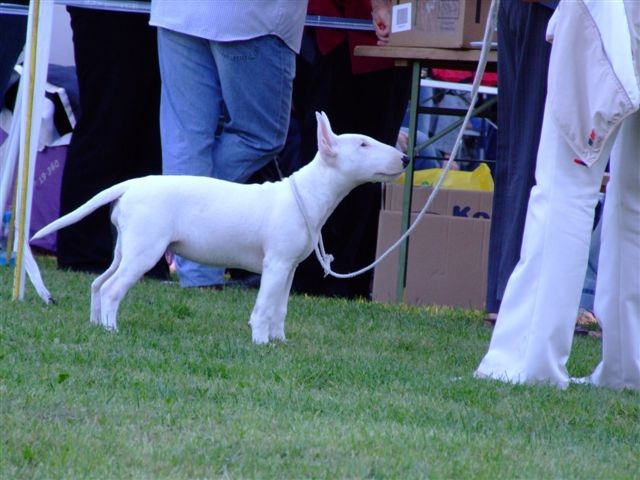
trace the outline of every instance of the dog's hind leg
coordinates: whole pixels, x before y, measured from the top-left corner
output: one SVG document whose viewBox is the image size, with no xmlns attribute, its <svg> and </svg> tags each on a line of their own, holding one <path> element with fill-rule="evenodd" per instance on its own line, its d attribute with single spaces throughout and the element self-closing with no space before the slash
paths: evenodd
<svg viewBox="0 0 640 480">
<path fill-rule="evenodd" d="M 101 289 L 103 285 L 113 274 L 117 269 L 121 260 L 121 236 L 118 234 L 114 251 L 114 258 L 109 268 L 94 280 L 91 285 L 91 304 L 90 321 L 97 324 L 101 322 Z"/>
<path fill-rule="evenodd" d="M 290 283 L 289 274 L 292 269 L 291 265 L 282 263 L 277 263 L 265 261 L 261 278 L 261 282 L 256 302 L 249 321 L 252 331 L 252 339 L 254 343 L 259 344 L 268 343 L 270 337 L 272 321 L 276 317 L 282 312 L 282 302 L 286 297 L 285 291 L 289 287 Z M 284 327 L 278 337 L 284 340 Z"/>
<path fill-rule="evenodd" d="M 108 330 L 117 330 L 117 312 L 121 301 L 129 289 L 148 271 L 153 267 L 164 254 L 166 247 L 166 243 L 159 242 L 155 244 L 148 242 L 136 245 L 135 249 L 127 249 L 125 245 L 133 243 L 129 239 L 123 239 L 120 263 L 110 278 L 106 279 L 100 290 L 100 304 L 101 324 Z"/>
</svg>

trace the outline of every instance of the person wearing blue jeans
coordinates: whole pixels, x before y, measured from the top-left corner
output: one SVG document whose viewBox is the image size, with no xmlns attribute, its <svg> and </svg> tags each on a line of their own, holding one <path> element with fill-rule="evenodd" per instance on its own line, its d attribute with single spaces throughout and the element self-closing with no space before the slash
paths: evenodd
<svg viewBox="0 0 640 480">
<path fill-rule="evenodd" d="M 292 84 L 295 73 L 295 57 L 300 47 L 307 5 L 307 1 L 272 0 L 267 9 L 260 0 L 201 2 L 180 2 L 152 0 L 150 24 L 158 27 L 158 48 L 162 82 L 160 116 L 164 174 L 207 176 L 242 183 L 273 159 L 284 146 L 290 119 Z M 224 269 L 198 264 L 177 256 L 176 263 L 180 284 L 184 287 L 215 286 L 224 284 Z"/>
</svg>

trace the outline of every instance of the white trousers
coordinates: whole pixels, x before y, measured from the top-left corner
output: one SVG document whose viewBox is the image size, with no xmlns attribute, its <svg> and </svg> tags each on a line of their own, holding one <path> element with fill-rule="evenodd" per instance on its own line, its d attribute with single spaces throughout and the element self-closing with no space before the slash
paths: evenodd
<svg viewBox="0 0 640 480">
<path fill-rule="evenodd" d="M 536 169 L 536 184 L 531 192 L 527 215 L 520 260 L 508 282 L 488 351 L 476 371 L 476 376 L 516 383 L 548 383 L 564 388 L 571 381 L 565 365 L 570 353 L 578 307 L 587 264 L 594 211 L 605 168 L 610 155 L 610 177 L 602 220 L 602 239 L 597 278 L 594 310 L 603 330 L 603 349 L 601 362 L 587 381 L 603 386 L 640 389 L 640 111 L 626 119 L 604 148 L 602 154 L 594 165 L 587 167 L 576 161 L 575 154 L 558 131 L 550 115 L 545 112 Z"/>
</svg>

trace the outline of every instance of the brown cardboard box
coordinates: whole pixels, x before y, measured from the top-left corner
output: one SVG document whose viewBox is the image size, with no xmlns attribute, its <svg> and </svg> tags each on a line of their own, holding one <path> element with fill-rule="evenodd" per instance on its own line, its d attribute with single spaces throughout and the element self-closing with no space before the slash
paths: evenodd
<svg viewBox="0 0 640 480">
<path fill-rule="evenodd" d="M 391 30 L 389 45 L 396 46 L 449 48 L 470 48 L 471 42 L 482 41 L 489 10 L 491 0 L 396 0 L 393 10 Z"/>
<path fill-rule="evenodd" d="M 410 237 L 404 302 L 411 304 L 429 304 L 468 308 L 484 309 L 485 303 L 486 281 L 492 192 L 453 190 L 441 190 L 428 214 L 424 216 Z M 403 185 L 386 185 L 385 204 L 380 216 L 377 246 L 377 257 L 399 238 Z M 385 302 L 395 301 L 399 253 L 397 249 L 377 266 L 374 273 L 373 300 Z M 417 186 L 413 188 L 412 221 L 427 199 L 432 188 Z"/>
<path fill-rule="evenodd" d="M 493 192 L 468 190 L 440 189 L 431 206 L 428 213 L 433 214 L 480 219 L 491 219 Z M 384 210 L 393 211 L 402 211 L 402 207 L 404 191 L 404 185 L 395 184 L 385 184 L 384 199 Z M 432 186 L 413 186 L 411 211 L 416 213 L 421 211 L 432 192 Z"/>
</svg>

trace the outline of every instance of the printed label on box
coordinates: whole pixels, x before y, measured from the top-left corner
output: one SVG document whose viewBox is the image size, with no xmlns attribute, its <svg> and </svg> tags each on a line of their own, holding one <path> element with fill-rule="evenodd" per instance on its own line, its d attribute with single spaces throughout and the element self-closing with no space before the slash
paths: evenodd
<svg viewBox="0 0 640 480">
<path fill-rule="evenodd" d="M 400 32 L 407 31 L 411 29 L 412 10 L 412 5 L 413 4 L 409 3 L 402 4 L 393 6 L 392 11 L 392 19 L 391 32 Z"/>
<path fill-rule="evenodd" d="M 460 16 L 460 4 L 458 0 L 442 0 L 439 5 L 440 6 L 438 14 L 438 18 L 443 19 L 452 19 L 457 20 Z"/>
</svg>

